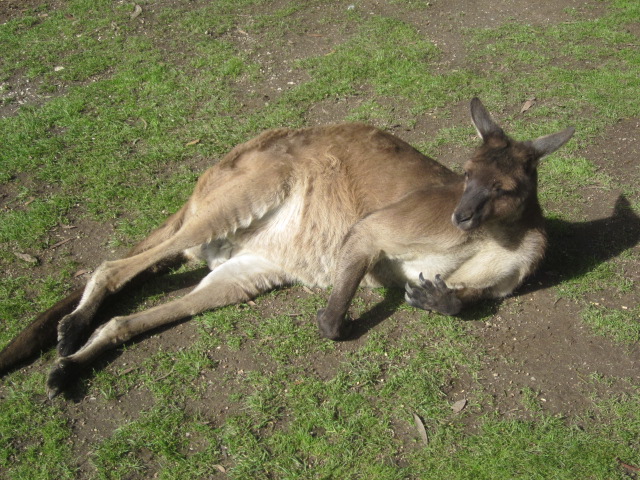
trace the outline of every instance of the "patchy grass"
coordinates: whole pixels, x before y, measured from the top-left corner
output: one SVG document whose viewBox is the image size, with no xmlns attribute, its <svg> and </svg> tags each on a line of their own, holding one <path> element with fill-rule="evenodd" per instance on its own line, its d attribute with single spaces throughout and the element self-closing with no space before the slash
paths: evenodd
<svg viewBox="0 0 640 480">
<path fill-rule="evenodd" d="M 139 419 L 118 429 L 111 438 L 100 444 L 93 457 L 97 478 L 108 479 L 120 479 L 129 478 L 133 475 L 151 476 L 158 475 L 162 478 L 205 478 L 219 472 L 215 465 L 220 457 L 215 431 L 198 419 L 174 408 L 156 407 L 142 414 Z M 151 468 L 146 459 L 154 458 L 154 464 Z"/>
<path fill-rule="evenodd" d="M 60 409 L 50 404 L 43 404 L 42 387 L 45 377 L 41 374 L 15 375 L 13 381 L 4 390 L 2 401 L 3 408 L 0 417 L 0 438 L 2 446 L 0 450 L 0 467 L 14 479 L 73 479 L 75 469 L 68 440 L 70 429 Z"/>
<path fill-rule="evenodd" d="M 546 263 L 559 273 L 555 293 L 578 304 L 586 329 L 630 350 L 639 341 L 637 305 L 614 309 L 590 303 L 590 295 L 637 298 L 633 274 L 621 265 L 635 263 L 638 257 L 610 255 L 606 234 L 594 238 L 590 256 L 563 238 L 590 213 L 584 194 L 621 190 L 636 207 L 640 196 L 635 175 L 619 181 L 584 155 L 584 150 L 620 119 L 640 118 L 637 36 L 627 30 L 640 21 L 637 1 L 603 2 L 595 19 L 573 11 L 573 21 L 537 27 L 519 19 L 488 29 L 469 28 L 459 32 L 469 56 L 456 68 L 447 67 L 442 49 L 424 22 L 433 6 L 421 0 L 396 0 L 394 13 L 377 10 L 373 4 L 333 5 L 255 0 L 155 4 L 141 1 L 142 15 L 133 19 L 134 4 L 72 0 L 55 10 L 42 5 L 0 25 L 4 61 L 0 66 L 0 259 L 5 273 L 0 290 L 3 346 L 37 313 L 61 297 L 78 267 L 72 258 L 51 253 L 37 266 L 15 257 L 15 252 L 42 252 L 54 242 L 51 229 L 86 219 L 114 224 L 117 233 L 110 246 L 133 243 L 184 202 L 203 167 L 260 129 L 307 124 L 311 108 L 339 100 L 346 107 L 340 119 L 367 121 L 393 129 L 398 116 L 406 128 L 414 128 L 426 113 L 450 120 L 458 104 L 478 94 L 517 139 L 532 138 L 574 123 L 577 139 L 541 166 L 541 199 L 550 215 L 555 250 Z M 319 340 L 313 320 L 325 294 L 265 295 L 252 306 L 232 306 L 196 317 L 185 345 L 148 353 L 135 344 L 122 349 L 130 365 L 114 361 L 83 377 L 79 387 L 81 409 L 44 401 L 44 366 L 7 375 L 0 388 L 0 465 L 6 478 L 356 478 L 393 479 L 418 478 L 626 478 L 620 462 L 640 466 L 640 392 L 631 384 L 622 385 L 607 377 L 588 385 L 594 400 L 592 410 L 567 418 L 549 414 L 536 388 L 523 388 L 517 417 L 502 418 L 486 408 L 492 404 L 477 372 L 491 356 L 473 334 L 474 324 L 492 321 L 498 305 L 476 307 L 467 322 L 396 306 L 402 300 L 383 290 L 353 302 L 354 318 L 389 307 L 393 315 L 351 342 L 336 344 Z M 475 142 L 471 125 L 444 123 L 434 136 L 418 142 L 423 150 L 436 153 L 450 146 L 470 148 Z M 328 48 L 323 54 L 296 51 L 296 59 L 284 64 L 280 58 L 308 40 L 309 31 Z M 465 409 L 455 414 L 449 393 L 464 375 L 470 377 Z M 126 421 L 111 430 L 95 420 L 120 407 Z M 78 415 L 86 415 L 101 435 L 79 438 Z M 293 85 L 279 83 L 269 75 L 275 68 L 300 80 Z M 429 440 L 426 446 L 415 428 L 415 414 L 422 420 Z M 538 103 L 524 114 L 516 107 L 535 94 Z M 324 38 L 320 27 L 336 26 L 336 38 Z M 95 266 L 108 252 L 92 251 Z M 143 296 L 127 300 L 144 309 Z M 153 284 L 142 292 L 158 295 Z M 600 393 L 605 383 L 616 392 Z"/>
<path fill-rule="evenodd" d="M 0 338 L 3 344 L 7 343 L 20 331 L 29 324 L 27 314 L 37 310 L 44 310 L 54 304 L 62 295 L 65 290 L 64 282 L 68 280 L 68 274 L 49 276 L 35 281 L 28 275 L 5 278 L 0 286 L 0 295 L 2 299 L 0 303 L 0 318 L 7 319 L 14 319 L 14 321 L 4 323 L 0 329 Z"/>
<path fill-rule="evenodd" d="M 630 344 L 637 344 L 640 340 L 640 307 L 625 307 L 621 309 L 609 309 L 596 305 L 590 305 L 584 311 L 582 315 L 584 319 L 598 334 L 607 336 L 615 339 L 620 342 Z"/>
<path fill-rule="evenodd" d="M 508 421 L 492 418 L 485 419 L 477 435 L 464 437 L 453 452 L 444 449 L 452 443 L 450 438 L 416 454 L 415 459 L 417 477 L 438 471 L 438 478 L 478 479 L 511 478 L 554 478 L 563 479 L 588 478 L 600 479 L 625 478 L 615 458 L 617 454 L 636 455 L 632 447 L 622 453 L 618 442 L 620 438 L 608 438 L 605 431 L 587 432 L 577 426 L 566 426 L 561 419 L 541 415 L 533 421 Z"/>
</svg>

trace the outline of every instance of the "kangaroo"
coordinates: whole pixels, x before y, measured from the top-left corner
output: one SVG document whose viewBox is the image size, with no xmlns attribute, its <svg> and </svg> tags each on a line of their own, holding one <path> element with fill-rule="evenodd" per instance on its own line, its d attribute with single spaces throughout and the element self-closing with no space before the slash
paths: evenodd
<svg viewBox="0 0 640 480">
<path fill-rule="evenodd" d="M 316 313 L 321 336 L 334 340 L 347 338 L 353 323 L 345 317 L 358 286 L 404 286 L 406 302 L 418 308 L 455 316 L 467 303 L 483 298 L 501 298 L 513 292 L 544 256 L 546 241 L 542 212 L 537 199 L 537 168 L 539 160 L 557 150 L 573 136 L 574 128 L 521 143 L 508 137 L 476 97 L 470 104 L 471 116 L 482 143 L 464 166 L 464 175 L 456 174 L 391 134 L 363 124 L 344 124 L 295 130 L 281 129 L 268 131 L 236 147 L 200 177 L 188 202 L 122 259 L 104 262 L 94 273 L 82 292 L 76 291 L 37 319 L 30 338 L 39 346 L 38 332 L 47 333 L 57 321 L 58 356 L 47 380 L 49 397 L 58 395 L 76 375 L 77 369 L 90 363 L 102 353 L 146 331 L 212 309 L 249 300 L 273 288 L 294 283 L 320 287 L 334 286 L 325 308 Z M 169 261 L 184 261 L 192 259 L 206 260 L 211 272 L 186 296 L 132 315 L 115 317 L 96 329 L 83 346 L 80 341 L 101 303 L 141 273 L 148 272 Z"/>
</svg>

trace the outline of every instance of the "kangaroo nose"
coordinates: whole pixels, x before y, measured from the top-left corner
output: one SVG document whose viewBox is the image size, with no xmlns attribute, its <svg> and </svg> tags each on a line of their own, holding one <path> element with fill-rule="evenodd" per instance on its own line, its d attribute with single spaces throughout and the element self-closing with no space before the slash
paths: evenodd
<svg viewBox="0 0 640 480">
<path fill-rule="evenodd" d="M 457 212 L 457 211 L 453 213 L 452 218 L 454 225 L 456 225 L 470 221 L 472 217 L 473 216 L 471 212 Z"/>
<path fill-rule="evenodd" d="M 455 211 L 452 215 L 451 221 L 454 226 L 462 230 L 471 230 L 474 226 L 474 216 L 473 211 L 459 212 L 461 211 Z"/>
</svg>

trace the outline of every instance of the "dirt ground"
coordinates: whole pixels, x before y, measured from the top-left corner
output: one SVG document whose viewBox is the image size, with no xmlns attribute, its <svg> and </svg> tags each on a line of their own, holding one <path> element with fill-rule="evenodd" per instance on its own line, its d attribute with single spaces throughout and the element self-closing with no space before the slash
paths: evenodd
<svg viewBox="0 0 640 480">
<path fill-rule="evenodd" d="M 544 409 L 553 414 L 576 418 L 593 406 L 593 397 L 585 389 L 583 380 L 596 373 L 619 381 L 610 382 L 609 393 L 629 391 L 640 382 L 640 345 L 620 345 L 604 337 L 594 335 L 581 318 L 583 304 L 557 296 L 554 286 L 580 272 L 558 271 L 553 263 L 547 260 L 514 296 L 487 306 L 494 313 L 490 321 L 478 320 L 471 315 L 461 319 L 471 324 L 470 333 L 487 353 L 478 379 L 471 379 L 467 372 L 460 372 L 460 378 L 446 387 L 446 394 L 454 401 L 466 396 L 478 381 L 491 399 L 486 406 L 504 416 L 516 415 L 521 402 L 520 395 L 528 389 L 538 392 Z M 443 51 L 439 68 L 464 67 L 468 64 L 462 30 L 469 27 L 495 27 L 505 22 L 526 17 L 531 24 L 547 25 L 571 20 L 566 8 L 574 8 L 586 16 L 597 15 L 602 6 L 597 0 L 449 0 L 433 2 L 425 19 L 410 21 Z M 629 210 L 620 207 L 622 190 L 614 185 L 610 190 L 594 189 L 585 191 L 579 220 L 569 225 L 552 225 L 550 248 L 558 252 L 581 251 L 603 261 L 629 250 L 639 254 L 640 218 Z M 336 44 L 347 38 L 348 32 L 322 24 L 322 37 L 294 34 L 284 42 L 284 51 L 267 54 L 269 47 L 261 44 L 261 40 L 239 32 L 230 33 L 236 44 L 262 63 L 272 82 L 261 85 L 258 98 L 273 99 L 284 82 L 291 81 L 289 63 L 292 59 L 326 53 Z M 640 118 L 624 120 L 609 129 L 603 137 L 579 153 L 614 178 L 639 181 Z M 77 454 L 86 453 L 88 443 L 108 434 L 125 419 L 132 419 L 149 400 L 135 389 L 118 400 L 109 416 L 100 415 L 92 398 L 67 404 L 68 414 L 73 424 Z M 73 242 L 43 254 L 42 269 L 55 268 L 57 258 L 69 254 L 86 270 L 94 269 L 98 258 L 111 258 L 119 252 L 104 251 L 104 245 L 113 232 L 112 226 L 84 220 L 76 225 Z M 234 384 L 216 381 L 221 372 L 249 370 L 258 364 L 268 366 L 270 361 L 223 349 L 216 354 L 221 368 L 205 374 L 218 386 L 203 397 L 211 422 L 218 423 L 235 408 L 226 398 Z M 171 350 L 191 343 L 197 334 L 196 327 L 188 322 L 147 337 L 134 348 L 113 356 L 105 364 L 118 368 L 161 348 Z M 451 118 L 431 120 L 419 118 L 413 129 L 403 128 L 402 119 L 392 131 L 411 143 L 438 129 L 468 123 L 467 104 L 455 106 Z M 356 349 L 365 340 L 366 332 L 392 315 L 396 326 L 390 334 L 401 335 L 404 312 L 391 312 L 380 309 L 368 317 L 361 337 L 339 344 L 336 351 Z M 255 302 L 263 312 L 295 310 L 295 299 L 309 294 L 299 287 Z M 308 124 L 339 122 L 352 105 L 347 103 L 330 102 L 312 109 L 308 115 Z M 634 307 L 640 301 L 640 294 L 636 287 L 628 294 L 605 291 L 586 300 L 610 307 Z M 4 0 L 0 5 L 0 21 L 5 21 L 41 1 Z M 364 0 L 357 5 L 366 11 L 402 17 L 403 12 L 386 1 Z M 318 355 L 313 369 L 329 377 L 338 365 L 335 355 Z M 443 146 L 437 158 L 447 164 L 455 163 L 465 155 L 459 148 Z M 640 265 L 630 261 L 625 266 L 625 275 L 640 285 Z M 309 33 L 320 27 L 312 22 L 319 12 L 305 12 L 309 22 Z M 361 292 L 363 299 L 377 304 L 376 293 Z M 48 369 L 47 365 L 40 359 L 25 369 Z M 144 14 L 152 17 L 154 5 L 146 5 Z M 153 21 L 148 21 L 142 28 L 153 29 Z M 65 239 L 65 231 L 51 233 Z"/>
</svg>

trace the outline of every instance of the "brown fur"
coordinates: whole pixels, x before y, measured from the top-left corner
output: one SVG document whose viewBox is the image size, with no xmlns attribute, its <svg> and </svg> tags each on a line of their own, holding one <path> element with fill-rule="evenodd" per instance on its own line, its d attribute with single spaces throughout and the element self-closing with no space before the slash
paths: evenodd
<svg viewBox="0 0 640 480">
<path fill-rule="evenodd" d="M 47 383 L 51 396 L 56 395 L 74 375 L 75 368 L 89 363 L 104 351 L 145 331 L 212 308 L 245 301 L 269 289 L 294 282 L 323 287 L 334 285 L 326 308 L 317 313 L 321 335 L 332 339 L 345 338 L 351 325 L 344 316 L 358 285 L 407 285 L 407 299 L 412 305 L 455 315 L 464 302 L 483 297 L 500 297 L 512 292 L 543 256 L 546 241 L 536 194 L 536 166 L 539 158 L 557 149 L 572 136 L 572 129 L 529 142 L 515 142 L 505 135 L 476 98 L 471 106 L 472 118 L 484 142 L 466 166 L 466 180 L 390 134 L 362 124 L 337 125 L 296 130 L 271 130 L 237 147 L 200 177 L 188 202 L 124 259 L 103 263 L 94 273 L 76 307 L 77 295 L 49 317 L 51 321 L 62 312 L 67 315 L 58 324 L 58 358 Z M 138 274 L 174 258 L 206 259 L 212 271 L 189 295 L 149 310 L 113 319 L 97 329 L 82 347 L 78 340 L 102 301 L 122 288 Z"/>
</svg>

